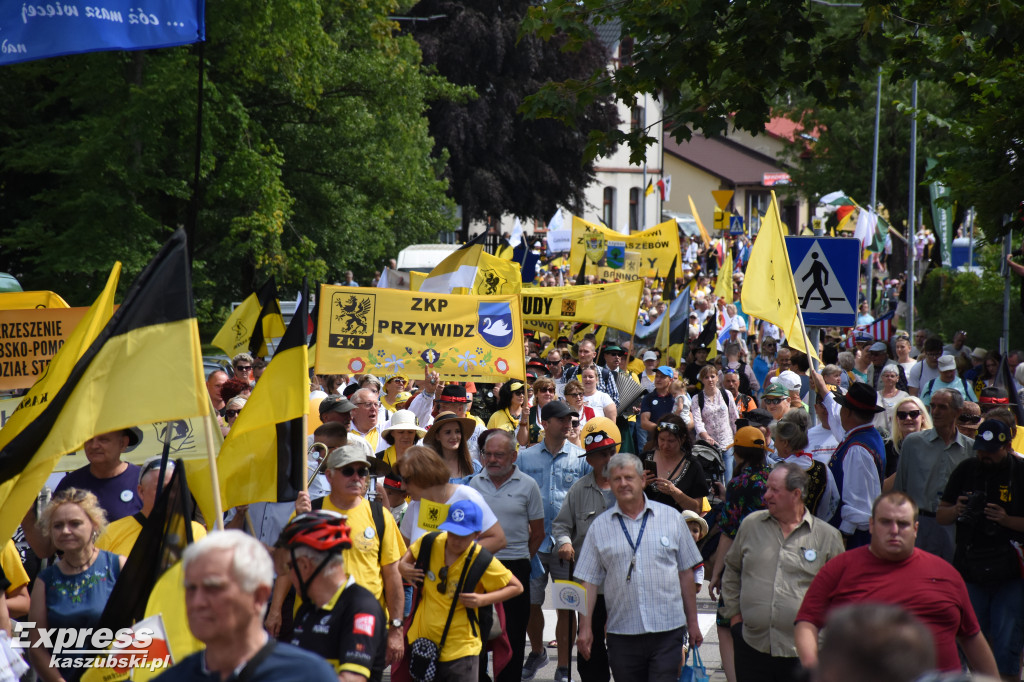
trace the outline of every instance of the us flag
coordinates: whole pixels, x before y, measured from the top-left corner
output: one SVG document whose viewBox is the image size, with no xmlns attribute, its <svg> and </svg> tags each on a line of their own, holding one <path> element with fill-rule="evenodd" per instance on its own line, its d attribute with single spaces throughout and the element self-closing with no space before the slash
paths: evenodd
<svg viewBox="0 0 1024 682">
<path fill-rule="evenodd" d="M 891 311 L 881 317 L 874 320 L 871 323 L 854 327 L 850 332 L 845 343 L 845 348 L 853 348 L 855 344 L 855 340 L 858 333 L 870 335 L 874 341 L 889 341 L 892 334 L 892 322 L 895 311 Z"/>
</svg>

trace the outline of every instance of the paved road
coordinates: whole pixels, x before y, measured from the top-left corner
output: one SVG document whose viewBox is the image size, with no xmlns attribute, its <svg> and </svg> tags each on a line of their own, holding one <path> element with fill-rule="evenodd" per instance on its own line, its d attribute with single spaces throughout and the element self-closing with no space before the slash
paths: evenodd
<svg viewBox="0 0 1024 682">
<path fill-rule="evenodd" d="M 714 624 L 715 603 L 711 601 L 705 585 L 698 597 L 698 610 L 700 627 L 704 636 L 704 643 L 701 648 L 701 654 L 705 665 L 711 675 L 711 682 L 725 682 L 726 678 L 722 671 L 718 645 L 717 630 Z M 553 682 L 556 666 L 556 649 L 552 647 L 548 649 L 549 657 L 549 664 L 540 670 L 535 678 L 535 682 Z M 555 611 L 545 607 L 545 641 L 549 642 L 555 640 Z M 574 650 L 572 660 L 572 678 L 578 681 L 579 677 L 576 671 L 576 655 Z"/>
</svg>

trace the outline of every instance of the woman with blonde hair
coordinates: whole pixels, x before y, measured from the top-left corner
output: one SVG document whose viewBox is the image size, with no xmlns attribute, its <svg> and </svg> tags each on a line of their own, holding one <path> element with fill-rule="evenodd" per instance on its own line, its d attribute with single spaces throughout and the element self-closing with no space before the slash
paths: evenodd
<svg viewBox="0 0 1024 682">
<path fill-rule="evenodd" d="M 933 425 L 929 414 L 922 401 L 917 396 L 909 396 L 897 402 L 894 408 L 894 415 L 892 432 L 885 441 L 886 455 L 885 480 L 883 484 L 883 492 L 888 492 L 893 485 L 903 440 L 909 434 L 930 429 Z"/>
<path fill-rule="evenodd" d="M 60 662 L 61 666 L 51 666 L 51 653 L 45 645 L 39 645 L 41 632 L 51 628 L 88 628 L 97 626 L 126 558 L 97 548 L 95 542 L 107 525 L 106 514 L 93 493 L 75 488 L 68 488 L 57 493 L 40 515 L 38 526 L 44 537 L 51 542 L 61 556 L 38 574 L 33 590 L 28 620 L 37 626 L 31 632 L 32 647 L 29 651 L 30 660 L 42 681 L 78 680 L 87 668 L 74 666 L 75 656 L 63 653 L 53 659 Z"/>
</svg>

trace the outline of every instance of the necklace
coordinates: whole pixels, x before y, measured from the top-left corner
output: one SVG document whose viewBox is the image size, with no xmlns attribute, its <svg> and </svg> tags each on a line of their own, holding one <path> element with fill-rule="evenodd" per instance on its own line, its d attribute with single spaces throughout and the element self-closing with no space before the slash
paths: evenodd
<svg viewBox="0 0 1024 682">
<path fill-rule="evenodd" d="M 504 411 L 509 421 L 514 427 L 513 431 L 518 429 L 521 418 L 521 411 L 519 417 L 513 416 L 508 408 L 505 408 Z"/>
<path fill-rule="evenodd" d="M 97 552 L 95 546 L 83 564 L 76 566 L 71 563 L 67 558 L 66 555 L 62 555 L 61 559 L 63 563 L 65 563 L 67 567 L 75 571 L 80 571 L 86 568 L 92 561 Z"/>
</svg>

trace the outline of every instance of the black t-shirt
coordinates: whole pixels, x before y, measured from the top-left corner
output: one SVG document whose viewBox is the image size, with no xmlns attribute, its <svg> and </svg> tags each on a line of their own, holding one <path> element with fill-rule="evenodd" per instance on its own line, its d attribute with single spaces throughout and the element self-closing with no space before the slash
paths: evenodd
<svg viewBox="0 0 1024 682">
<path fill-rule="evenodd" d="M 1024 464 L 1011 454 L 993 468 L 985 467 L 975 456 L 963 461 L 952 471 L 941 500 L 955 505 L 959 497 L 980 492 L 984 497 L 984 502 L 997 504 L 1003 507 L 1009 516 L 1024 517 Z M 966 516 L 977 520 L 973 523 L 957 521 L 957 545 L 969 541 L 976 547 L 991 547 L 1011 540 L 1024 541 L 1024 533 L 1013 531 L 986 519 L 982 512 L 973 516 L 968 512 Z"/>
<path fill-rule="evenodd" d="M 657 425 L 661 417 L 672 412 L 674 405 L 674 399 L 671 393 L 665 396 L 661 396 L 654 393 L 645 395 L 641 402 L 640 409 L 641 413 L 650 412 L 650 420 Z"/>
<path fill-rule="evenodd" d="M 333 600 L 321 608 L 303 602 L 295 616 L 292 644 L 321 656 L 339 672 L 347 671 L 361 674 L 372 680 L 381 680 L 385 662 L 386 621 L 384 613 L 376 599 L 367 589 L 350 580 Z"/>
<path fill-rule="evenodd" d="M 705 473 L 700 463 L 692 455 L 685 458 L 674 473 L 670 473 L 669 479 L 675 486 L 689 497 L 699 500 L 708 494 L 708 486 Z M 683 510 L 672 497 L 667 493 L 656 490 L 653 486 L 648 486 L 645 491 L 648 498 L 654 501 L 660 502 L 681 511 Z"/>
</svg>

